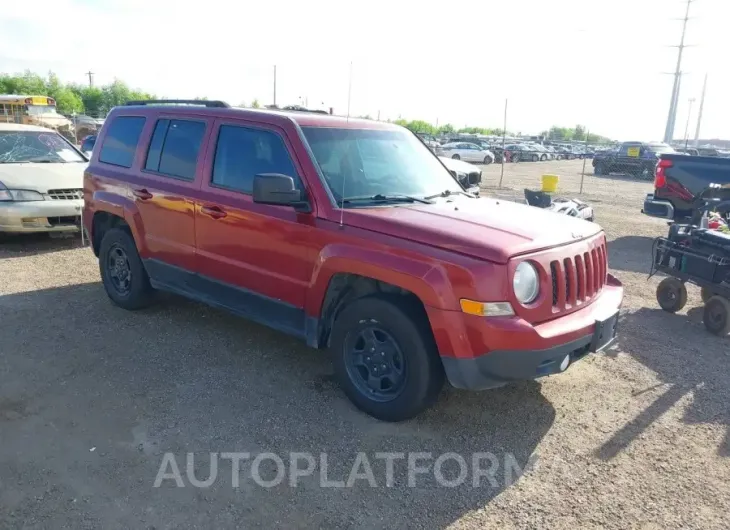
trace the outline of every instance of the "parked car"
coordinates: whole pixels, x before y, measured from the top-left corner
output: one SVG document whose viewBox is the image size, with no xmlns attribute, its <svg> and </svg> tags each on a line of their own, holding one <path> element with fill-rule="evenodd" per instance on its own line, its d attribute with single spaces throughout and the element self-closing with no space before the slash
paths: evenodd
<svg viewBox="0 0 730 530">
<path fill-rule="evenodd" d="M 417 136 L 419 136 L 426 146 L 433 150 L 437 149 L 440 145 L 436 138 L 429 134 L 425 133 L 417 133 Z"/>
<path fill-rule="evenodd" d="M 470 162 L 477 162 L 485 164 L 490 164 L 494 162 L 495 158 L 493 153 L 473 143 L 459 142 L 453 142 L 441 146 L 437 150 L 438 156 L 444 156 L 458 160 L 462 160 Z"/>
<path fill-rule="evenodd" d="M 574 362 L 613 342 L 623 293 L 621 283 L 608 272 L 606 236 L 598 225 L 525 205 L 469 195 L 432 152 L 409 131 L 394 124 L 310 113 L 232 108 L 221 102 L 209 101 L 175 105 L 150 102 L 113 108 L 103 127 L 84 178 L 84 218 L 107 295 L 117 305 L 133 311 L 153 303 L 155 289 L 165 290 L 221 307 L 300 338 L 312 347 L 330 349 L 337 381 L 356 406 L 379 419 L 395 421 L 413 417 L 435 401 L 445 379 L 458 388 L 485 389 L 565 371 Z"/>
<path fill-rule="evenodd" d="M 513 144 L 505 146 L 505 150 L 508 154 L 508 160 L 512 162 L 531 161 L 536 162 L 540 160 L 540 154 L 529 146 L 524 144 Z"/>
<path fill-rule="evenodd" d="M 16 233 L 78 231 L 80 227 L 80 217 L 83 204 L 82 194 L 83 171 L 88 160 L 64 137 L 54 130 L 36 126 L 6 123 L 0 123 L 0 232 Z"/>
<path fill-rule="evenodd" d="M 555 158 L 554 154 L 549 150 L 545 147 L 539 144 L 529 144 L 529 148 L 537 153 L 540 161 L 554 160 Z"/>
<path fill-rule="evenodd" d="M 82 139 L 80 150 L 89 158 L 90 158 L 96 141 L 97 135 L 89 135 Z"/>
<path fill-rule="evenodd" d="M 721 199 L 730 200 L 730 160 L 718 157 L 710 157 L 688 156 L 680 154 L 662 154 L 657 165 L 654 180 L 655 191 L 647 195 L 642 210 L 644 214 L 677 222 L 685 222 L 695 218 L 701 201 L 701 195 L 711 188 L 720 188 L 714 195 Z"/>
<path fill-rule="evenodd" d="M 675 153 L 674 149 L 667 144 L 656 142 L 647 143 L 639 142 L 623 142 L 616 151 L 609 151 L 599 154 L 597 153 L 593 159 L 592 164 L 596 175 L 607 175 L 612 172 L 625 173 L 647 180 L 653 178 L 656 165 L 661 154 L 668 154 Z"/>
<path fill-rule="evenodd" d="M 476 166 L 463 161 L 447 157 L 441 156 L 439 158 L 446 167 L 459 181 L 465 189 L 472 193 L 479 193 L 479 188 L 482 178 L 482 172 L 480 168 Z"/>
</svg>

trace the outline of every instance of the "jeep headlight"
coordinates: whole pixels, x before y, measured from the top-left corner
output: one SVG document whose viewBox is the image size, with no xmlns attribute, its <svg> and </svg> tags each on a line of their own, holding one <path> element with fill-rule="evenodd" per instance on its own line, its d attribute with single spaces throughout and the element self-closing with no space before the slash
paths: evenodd
<svg viewBox="0 0 730 530">
<path fill-rule="evenodd" d="M 528 304 L 534 301 L 539 296 L 539 276 L 536 268 L 531 263 L 524 261 L 518 265 L 515 271 L 513 281 L 513 290 L 518 301 L 522 304 Z"/>
</svg>

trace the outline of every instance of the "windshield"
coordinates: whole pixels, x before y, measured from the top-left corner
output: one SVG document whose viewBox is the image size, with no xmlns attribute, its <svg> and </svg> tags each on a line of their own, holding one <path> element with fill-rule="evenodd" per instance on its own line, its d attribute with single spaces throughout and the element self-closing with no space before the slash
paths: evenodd
<svg viewBox="0 0 730 530">
<path fill-rule="evenodd" d="M 47 105 L 27 105 L 28 114 L 32 115 L 51 114 L 56 114 L 56 107 Z"/>
<path fill-rule="evenodd" d="M 56 133 L 29 131 L 0 131 L 0 163 L 19 163 L 28 162 L 51 163 L 64 163 L 87 162 L 84 158 L 76 152 L 66 140 Z"/>
<path fill-rule="evenodd" d="M 303 127 L 303 132 L 333 196 L 338 201 L 352 197 L 368 197 L 376 195 L 426 197 L 448 191 L 455 193 L 464 191 L 439 160 L 411 132 L 396 130 L 341 129 L 334 128 Z"/>
</svg>

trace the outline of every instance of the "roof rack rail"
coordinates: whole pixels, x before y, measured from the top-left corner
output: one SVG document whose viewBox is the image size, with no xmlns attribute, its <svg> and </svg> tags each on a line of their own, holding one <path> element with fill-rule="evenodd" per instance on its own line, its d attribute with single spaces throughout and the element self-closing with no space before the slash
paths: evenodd
<svg viewBox="0 0 730 530">
<path fill-rule="evenodd" d="M 215 100 L 187 100 L 165 99 L 157 99 L 153 100 L 133 100 L 125 102 L 125 106 L 139 106 L 159 104 L 184 105 L 194 105 L 203 106 L 211 108 L 230 108 L 229 104 L 223 101 Z"/>
</svg>

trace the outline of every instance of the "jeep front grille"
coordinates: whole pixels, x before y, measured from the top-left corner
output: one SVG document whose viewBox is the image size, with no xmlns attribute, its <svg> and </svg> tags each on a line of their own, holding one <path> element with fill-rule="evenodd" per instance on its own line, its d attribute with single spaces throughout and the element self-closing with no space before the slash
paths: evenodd
<svg viewBox="0 0 730 530">
<path fill-rule="evenodd" d="M 570 307 L 589 301 L 599 294 L 607 280 L 607 257 L 605 245 L 601 244 L 587 252 L 560 260 L 551 261 L 550 268 L 552 282 L 552 305 L 559 308 Z"/>
</svg>

